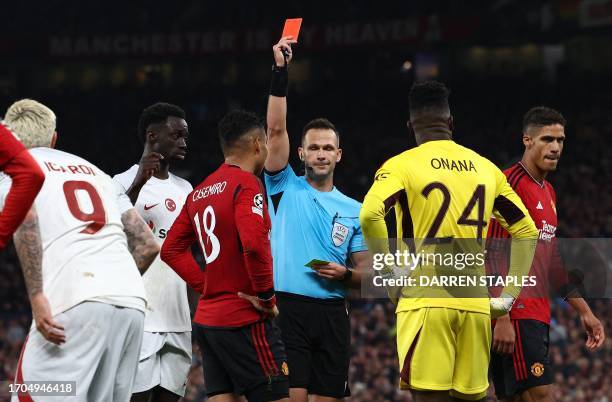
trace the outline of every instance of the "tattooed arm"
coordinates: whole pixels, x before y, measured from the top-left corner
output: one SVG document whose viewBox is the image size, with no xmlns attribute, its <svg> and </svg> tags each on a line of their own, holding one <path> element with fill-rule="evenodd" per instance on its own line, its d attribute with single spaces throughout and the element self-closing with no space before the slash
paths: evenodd
<svg viewBox="0 0 612 402">
<path fill-rule="evenodd" d="M 42 261 L 43 252 L 37 213 L 34 206 L 28 212 L 23 222 L 14 234 L 14 242 L 17 253 L 22 269 L 26 286 L 32 309 L 32 313 L 37 327 L 46 340 L 56 344 L 60 344 L 65 342 L 64 328 L 56 322 L 53 318 L 49 302 L 43 292 Z"/>
<path fill-rule="evenodd" d="M 132 255 L 141 274 L 144 274 L 159 253 L 160 249 L 151 230 L 133 207 L 122 214 L 122 222 L 124 227 L 124 231 L 128 240 L 128 247 Z"/>
<path fill-rule="evenodd" d="M 14 240 L 15 246 L 21 265 L 29 298 L 43 291 L 42 270 L 42 245 L 38 221 L 38 217 L 34 206 L 27 213 L 21 225 L 14 233 Z"/>
</svg>

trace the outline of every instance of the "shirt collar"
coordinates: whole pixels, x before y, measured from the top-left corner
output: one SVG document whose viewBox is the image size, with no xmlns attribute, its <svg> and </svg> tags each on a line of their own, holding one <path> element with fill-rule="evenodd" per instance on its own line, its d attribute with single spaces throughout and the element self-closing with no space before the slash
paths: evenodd
<svg viewBox="0 0 612 402">
<path fill-rule="evenodd" d="M 533 181 L 537 184 L 542 188 L 544 188 L 545 180 L 542 180 L 541 182 L 534 178 L 527 168 L 524 165 L 520 160 L 518 163 L 518 164 L 527 174 L 531 179 Z"/>
</svg>

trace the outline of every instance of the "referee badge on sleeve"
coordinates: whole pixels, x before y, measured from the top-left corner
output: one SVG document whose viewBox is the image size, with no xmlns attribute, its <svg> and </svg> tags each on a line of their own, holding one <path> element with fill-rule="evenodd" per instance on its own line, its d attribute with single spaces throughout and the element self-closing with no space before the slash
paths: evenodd
<svg viewBox="0 0 612 402">
<path fill-rule="evenodd" d="M 332 230 L 332 240 L 335 246 L 339 247 L 345 243 L 348 237 L 349 232 L 349 228 L 346 226 L 337 222 L 334 222 Z"/>
</svg>

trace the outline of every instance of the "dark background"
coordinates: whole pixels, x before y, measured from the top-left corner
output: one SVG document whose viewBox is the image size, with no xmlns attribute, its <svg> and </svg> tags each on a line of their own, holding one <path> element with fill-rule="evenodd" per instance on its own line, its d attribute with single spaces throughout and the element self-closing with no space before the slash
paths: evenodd
<svg viewBox="0 0 612 402">
<path fill-rule="evenodd" d="M 110 1 L 51 0 L 44 2 L 13 2 L 2 4 L 3 21 L 0 25 L 0 116 L 13 101 L 27 97 L 42 101 L 58 115 L 59 148 L 82 156 L 114 175 L 137 162 L 143 149 L 135 134 L 141 109 L 159 100 L 175 103 L 186 109 L 190 133 L 188 160 L 174 168 L 176 173 L 197 184 L 222 161 L 216 135 L 216 123 L 229 109 L 246 108 L 265 116 L 273 44 L 279 39 L 285 17 L 304 17 L 299 44 L 295 48 L 290 80 L 288 128 L 292 142 L 292 164 L 298 170 L 296 148 L 303 125 L 312 118 L 326 116 L 339 127 L 344 156 L 336 171 L 336 186 L 345 193 L 361 201 L 371 183 L 374 171 L 385 159 L 415 144 L 406 129 L 408 90 L 415 80 L 436 78 L 451 87 L 451 106 L 456 126 L 454 138 L 504 167 L 521 158 L 521 117 L 530 107 L 543 104 L 560 110 L 568 120 L 566 143 L 559 170 L 549 177 L 557 192 L 559 220 L 558 237 L 609 237 L 612 233 L 611 157 L 612 139 L 612 1 L 597 0 L 473 1 L 232 1 L 134 1 L 122 3 Z M 388 304 L 352 300 L 354 358 L 350 369 L 354 401 L 410 400 L 409 394 L 396 391 L 397 369 L 392 307 Z M 586 353 L 578 319 L 564 302 L 554 302 L 551 350 L 559 401 L 612 401 L 611 341 L 596 353 Z M 31 316 L 14 250 L 0 252 L 0 379 L 11 379 Z M 186 400 L 203 400 L 199 357 L 196 352 Z M 608 300 L 591 302 L 612 335 Z"/>
</svg>

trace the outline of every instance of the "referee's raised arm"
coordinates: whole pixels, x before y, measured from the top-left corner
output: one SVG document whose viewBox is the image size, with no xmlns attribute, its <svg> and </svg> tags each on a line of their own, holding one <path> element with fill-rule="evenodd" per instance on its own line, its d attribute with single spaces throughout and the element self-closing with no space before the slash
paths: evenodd
<svg viewBox="0 0 612 402">
<path fill-rule="evenodd" d="M 269 153 L 265 163 L 265 169 L 270 172 L 278 171 L 284 168 L 288 163 L 290 148 L 289 139 L 286 126 L 287 104 L 286 98 L 288 87 L 288 65 L 292 58 L 291 44 L 297 42 L 290 37 L 284 37 L 277 44 L 273 46 L 274 60 L 274 64 L 272 68 L 272 79 L 267 110 L 267 124 L 268 146 Z"/>
</svg>

